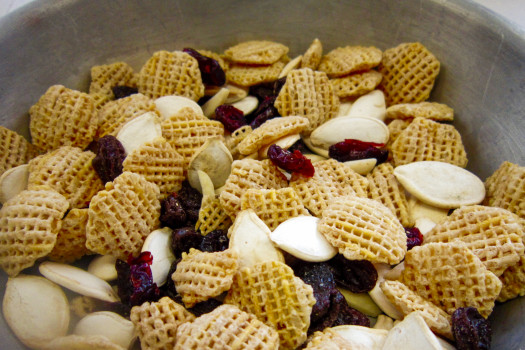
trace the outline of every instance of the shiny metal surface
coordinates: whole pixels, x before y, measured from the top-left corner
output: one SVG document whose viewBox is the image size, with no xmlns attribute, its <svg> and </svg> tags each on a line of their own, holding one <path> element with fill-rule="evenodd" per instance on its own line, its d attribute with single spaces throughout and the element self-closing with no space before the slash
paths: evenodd
<svg viewBox="0 0 525 350">
<path fill-rule="evenodd" d="M 28 135 L 28 109 L 50 85 L 59 83 L 74 89 L 86 90 L 89 82 L 89 70 L 92 65 L 124 60 L 138 69 L 151 53 L 160 49 L 175 50 L 188 46 L 219 51 L 241 40 L 263 38 L 283 42 L 291 47 L 290 56 L 301 54 L 316 36 L 323 42 L 325 52 L 338 46 L 355 44 L 372 45 L 385 49 L 403 42 L 420 41 L 441 60 L 442 69 L 431 99 L 451 105 L 456 111 L 455 125 L 461 132 L 470 160 L 468 168 L 484 179 L 494 171 L 504 159 L 525 166 L 525 34 L 500 18 L 490 14 L 472 2 L 455 0 L 362 0 L 244 1 L 240 0 L 218 1 L 192 0 L 188 1 L 134 0 L 43 0 L 31 4 L 0 20 L 0 124 Z M 525 298 L 498 305 L 491 318 L 494 330 L 493 349 L 525 349 Z M 0 349 L 24 349 L 0 318 Z M 5 286 L 6 274 L 1 272 L 0 284 Z"/>
</svg>

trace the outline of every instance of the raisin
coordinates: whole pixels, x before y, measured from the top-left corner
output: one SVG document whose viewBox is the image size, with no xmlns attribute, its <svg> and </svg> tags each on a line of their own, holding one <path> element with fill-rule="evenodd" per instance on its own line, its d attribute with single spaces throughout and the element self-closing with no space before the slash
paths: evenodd
<svg viewBox="0 0 525 350">
<path fill-rule="evenodd" d="M 182 227 L 186 224 L 187 220 L 186 212 L 177 194 L 170 194 L 165 199 L 161 201 L 161 208 L 160 221 L 162 225 L 174 229 Z"/>
<path fill-rule="evenodd" d="M 311 322 L 315 322 L 324 316 L 328 311 L 330 307 L 330 299 L 336 288 L 336 284 L 334 278 L 333 273 L 330 267 L 327 263 L 306 263 L 306 262 L 297 266 L 294 271 L 296 276 L 302 279 L 306 283 L 312 286 L 316 302 L 312 309 L 311 318 Z"/>
<path fill-rule="evenodd" d="M 291 173 L 297 173 L 303 175 L 307 177 L 313 177 L 315 170 L 310 160 L 303 155 L 300 151 L 296 150 L 292 152 L 285 150 L 278 146 L 274 144 L 269 147 L 268 152 L 268 158 L 277 166 Z"/>
<path fill-rule="evenodd" d="M 245 118 L 249 121 L 249 124 L 254 130 L 263 124 L 268 120 L 281 116 L 278 111 L 274 106 L 275 97 L 271 96 L 264 99 L 260 104 L 256 110 Z"/>
<path fill-rule="evenodd" d="M 123 172 L 122 164 L 126 156 L 124 148 L 118 139 L 111 135 L 106 135 L 99 139 L 96 146 L 97 152 L 95 157 L 92 161 L 92 166 L 99 176 L 103 183 L 106 183 L 112 181 Z"/>
<path fill-rule="evenodd" d="M 407 236 L 407 250 L 409 250 L 416 246 L 418 246 L 422 245 L 423 241 L 423 236 L 420 231 L 417 227 L 412 227 L 414 228 L 405 228 L 405 232 Z"/>
<path fill-rule="evenodd" d="M 198 303 L 188 310 L 189 311 L 197 317 L 210 312 L 222 304 L 221 302 L 215 299 L 208 299 L 208 300 Z"/>
<path fill-rule="evenodd" d="M 113 93 L 115 97 L 115 99 L 119 99 L 127 97 L 131 95 L 136 94 L 138 93 L 138 89 L 137 87 L 125 86 L 115 86 L 111 88 Z"/>
<path fill-rule="evenodd" d="M 452 315 L 452 329 L 456 344 L 457 350 L 483 350 L 490 349 L 492 334 L 491 327 L 489 321 L 482 317 L 476 308 L 472 307 L 468 307 L 464 308 L 458 308 Z"/>
<path fill-rule="evenodd" d="M 203 83 L 207 85 L 221 86 L 225 84 L 226 80 L 225 72 L 223 70 L 217 60 L 203 55 L 197 51 L 191 48 L 184 48 L 183 51 L 184 52 L 195 58 L 198 62 L 200 72 Z"/>
<path fill-rule="evenodd" d="M 190 186 L 189 182 L 186 179 L 182 184 L 181 188 L 177 194 L 180 201 L 182 205 L 186 212 L 187 220 L 187 225 L 194 225 L 198 220 L 202 199 L 202 194 L 195 189 Z"/>
<path fill-rule="evenodd" d="M 373 158 L 377 159 L 377 164 L 380 164 L 384 162 L 388 159 L 388 150 L 380 148 L 385 144 L 381 144 L 369 142 L 365 142 L 353 139 L 345 139 L 347 140 L 334 144 L 329 147 L 329 156 L 334 159 L 343 162 L 354 160 Z"/>
<path fill-rule="evenodd" d="M 180 228 L 173 230 L 172 235 L 172 240 L 171 245 L 173 253 L 176 258 L 180 258 L 183 252 L 189 252 L 190 249 L 193 248 L 199 249 L 203 239 L 203 236 L 195 230 L 193 226 L 186 227 Z"/>
<path fill-rule="evenodd" d="M 204 236 L 200 245 L 200 250 L 206 252 L 214 252 L 223 251 L 227 249 L 229 245 L 229 239 L 227 236 L 227 232 L 222 230 L 215 230 L 210 232 L 205 236 Z"/>
<path fill-rule="evenodd" d="M 340 325 L 357 325 L 366 327 L 370 327 L 370 321 L 366 315 L 348 305 L 344 297 L 336 288 L 330 299 L 330 307 L 327 313 L 320 319 L 315 322 L 311 323 L 310 327 L 308 331 L 310 333 L 317 331 L 321 331 L 328 327 L 334 327 Z"/>
<path fill-rule="evenodd" d="M 220 121 L 229 132 L 233 132 L 239 128 L 247 124 L 242 111 L 231 105 L 224 104 L 216 108 L 215 112 L 216 120 Z"/>
<path fill-rule="evenodd" d="M 378 277 L 377 271 L 371 262 L 364 260 L 348 260 L 343 255 L 339 254 L 329 261 L 329 263 L 334 272 L 334 276 L 337 283 L 355 293 L 363 293 L 372 290 L 376 284 Z"/>
<path fill-rule="evenodd" d="M 118 259 L 116 263 L 118 294 L 122 303 L 131 306 L 140 305 L 147 301 L 156 301 L 161 297 L 160 290 L 154 282 L 150 266 L 152 262 L 153 258 L 150 252 L 143 252 L 136 258 L 130 256 L 126 262 Z"/>
</svg>

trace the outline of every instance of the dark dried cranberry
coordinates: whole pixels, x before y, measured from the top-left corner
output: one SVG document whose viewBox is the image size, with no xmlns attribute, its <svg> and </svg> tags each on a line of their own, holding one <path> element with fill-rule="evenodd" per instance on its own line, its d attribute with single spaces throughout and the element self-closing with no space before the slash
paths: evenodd
<svg viewBox="0 0 525 350">
<path fill-rule="evenodd" d="M 210 232 L 205 236 L 204 236 L 200 245 L 200 250 L 206 252 L 214 252 L 223 251 L 227 249 L 229 245 L 229 239 L 227 236 L 227 232 L 222 230 L 215 230 Z"/>
<path fill-rule="evenodd" d="M 315 322 L 325 315 L 329 310 L 331 297 L 336 288 L 336 285 L 332 271 L 330 267 L 327 263 L 307 263 L 305 262 L 296 266 L 294 270 L 296 276 L 302 279 L 306 283 L 312 286 L 316 302 L 312 309 L 311 318 L 311 322 Z"/>
<path fill-rule="evenodd" d="M 279 79 L 274 82 L 274 95 L 277 96 L 284 85 L 286 81 L 286 76 Z"/>
<path fill-rule="evenodd" d="M 250 126 L 254 129 L 258 128 L 268 120 L 281 116 L 278 111 L 274 106 L 275 96 L 271 96 L 264 99 L 260 104 L 256 110 L 245 118 L 249 121 Z"/>
<path fill-rule="evenodd" d="M 275 96 L 274 87 L 275 89 L 275 83 L 273 82 L 269 82 L 267 83 L 263 83 L 251 86 L 249 89 L 249 94 L 256 97 L 261 102 L 266 99 L 266 98 Z"/>
<path fill-rule="evenodd" d="M 203 105 L 213 97 L 213 95 L 206 95 L 202 97 L 197 101 L 198 105 L 202 107 Z"/>
<path fill-rule="evenodd" d="M 482 317 L 476 308 L 472 307 L 468 307 L 464 308 L 458 308 L 452 315 L 452 329 L 456 344 L 457 350 L 486 350 L 490 349 L 492 334 L 491 327 L 489 321 Z"/>
<path fill-rule="evenodd" d="M 190 249 L 193 248 L 199 249 L 203 239 L 203 236 L 199 233 L 191 226 L 173 230 L 172 235 L 172 241 L 171 243 L 173 252 L 176 258 L 180 258 L 183 252 L 189 252 Z"/>
<path fill-rule="evenodd" d="M 187 180 L 182 183 L 182 186 L 177 195 L 186 212 L 187 220 L 187 224 L 195 224 L 198 220 L 199 211 L 201 206 L 202 198 L 202 194 L 192 187 Z"/>
<path fill-rule="evenodd" d="M 310 153 L 310 151 L 302 139 L 299 139 L 298 141 L 294 143 L 291 147 L 288 148 L 289 151 L 293 152 L 296 150 L 300 151 L 303 154 Z"/>
<path fill-rule="evenodd" d="M 388 150 L 380 148 L 385 144 L 381 144 L 369 142 L 365 142 L 353 139 L 345 139 L 347 140 L 334 144 L 329 147 L 329 156 L 334 159 L 343 162 L 362 159 L 373 158 L 377 159 L 377 164 L 385 162 L 388 158 Z"/>
<path fill-rule="evenodd" d="M 303 175 L 307 177 L 313 177 L 315 170 L 310 160 L 303 155 L 300 151 L 296 150 L 293 152 L 289 152 L 274 144 L 270 146 L 267 153 L 270 160 L 277 166 L 291 173 L 297 173 Z"/>
<path fill-rule="evenodd" d="M 202 302 L 198 303 L 188 310 L 189 311 L 197 317 L 210 312 L 222 304 L 221 302 L 217 300 L 212 298 Z"/>
<path fill-rule="evenodd" d="M 99 176 L 103 183 L 112 181 L 122 173 L 122 164 L 126 156 L 124 148 L 120 142 L 115 136 L 107 135 L 98 140 L 96 148 L 97 152 L 95 157 L 92 161 L 92 166 Z"/>
<path fill-rule="evenodd" d="M 328 327 L 334 327 L 340 325 L 357 325 L 366 327 L 370 327 L 370 321 L 366 315 L 348 305 L 344 297 L 336 288 L 330 299 L 330 307 L 326 315 L 316 322 L 312 322 L 308 331 L 310 333 L 317 331 L 321 331 Z"/>
<path fill-rule="evenodd" d="M 215 116 L 216 120 L 220 121 L 229 132 L 233 132 L 239 128 L 247 124 L 242 111 L 231 105 L 221 105 L 215 109 Z"/>
<path fill-rule="evenodd" d="M 170 194 L 165 199 L 161 201 L 161 208 L 160 221 L 163 226 L 169 227 L 173 229 L 179 228 L 185 225 L 187 221 L 187 217 L 186 212 L 177 194 Z"/>
<path fill-rule="evenodd" d="M 378 276 L 377 272 L 372 263 L 366 260 L 348 260 L 342 255 L 338 254 L 328 262 L 334 271 L 334 276 L 337 283 L 355 293 L 363 293 L 372 290 L 376 284 Z"/>
<path fill-rule="evenodd" d="M 115 99 L 119 99 L 127 97 L 131 95 L 136 94 L 138 93 L 138 89 L 137 87 L 125 86 L 115 86 L 111 88 L 113 93 L 115 97 Z"/>
<path fill-rule="evenodd" d="M 177 292 L 174 281 L 171 277 L 176 270 L 178 263 L 183 259 L 179 258 L 178 257 L 171 265 L 169 271 L 167 275 L 166 283 L 162 286 L 160 288 L 162 295 L 170 297 L 173 300 L 180 304 L 183 304 L 182 298 L 178 292 Z"/>
<path fill-rule="evenodd" d="M 129 257 L 127 262 L 118 259 L 116 263 L 118 294 L 122 302 L 130 306 L 140 305 L 147 301 L 157 301 L 160 297 L 160 290 L 154 282 L 150 266 L 152 262 L 153 258 L 150 252 L 142 252 L 137 258 Z"/>
<path fill-rule="evenodd" d="M 183 52 L 187 53 L 196 59 L 198 62 L 200 72 L 203 83 L 207 85 L 221 86 L 225 84 L 226 80 L 225 74 L 219 63 L 215 59 L 205 56 L 201 54 L 197 51 L 193 49 L 189 48 L 184 48 Z"/>
<path fill-rule="evenodd" d="M 414 228 L 405 228 L 405 230 L 407 237 L 407 250 L 409 250 L 416 246 L 418 246 L 422 245 L 423 241 L 423 236 L 420 231 L 417 227 L 412 227 Z"/>
</svg>

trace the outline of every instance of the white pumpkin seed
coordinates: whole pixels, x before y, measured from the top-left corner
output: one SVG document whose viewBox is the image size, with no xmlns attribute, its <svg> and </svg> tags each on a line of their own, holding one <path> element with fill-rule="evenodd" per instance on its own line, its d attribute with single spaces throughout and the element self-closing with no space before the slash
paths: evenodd
<svg viewBox="0 0 525 350">
<path fill-rule="evenodd" d="M 365 175 L 369 173 L 375 166 L 377 162 L 377 159 L 373 158 L 366 158 L 368 159 L 363 159 L 348 161 L 344 162 L 344 164 L 348 166 L 353 170 L 359 174 L 361 175 Z"/>
<path fill-rule="evenodd" d="M 259 103 L 257 98 L 254 96 L 249 95 L 242 99 L 236 102 L 232 103 L 233 104 L 231 105 L 240 110 L 246 115 L 250 114 L 252 112 L 257 108 Z"/>
<path fill-rule="evenodd" d="M 202 114 L 203 112 L 200 106 L 194 101 L 186 97 L 173 95 L 164 96 L 157 98 L 154 102 L 158 111 L 160 115 L 163 120 L 167 119 L 176 114 L 182 109 L 186 107 L 191 107 L 197 114 Z"/>
<path fill-rule="evenodd" d="M 379 120 L 384 121 L 386 117 L 386 104 L 384 94 L 381 90 L 374 90 L 360 97 L 353 103 L 351 108 L 347 116 L 354 117 L 363 117 L 374 118 Z"/>
<path fill-rule="evenodd" d="M 90 263 L 88 267 L 87 271 L 105 281 L 111 281 L 117 279 L 117 272 L 115 266 L 117 258 L 113 256 L 109 255 L 102 255 L 94 258 Z"/>
<path fill-rule="evenodd" d="M 216 94 L 205 103 L 202 107 L 202 111 L 203 113 L 206 117 L 211 118 L 215 115 L 215 112 L 216 108 L 225 103 L 229 94 L 229 90 L 226 88 L 221 88 Z"/>
<path fill-rule="evenodd" d="M 29 175 L 29 168 L 28 164 L 24 164 L 16 167 L 11 168 L 4 172 L 0 177 L 0 203 L 4 203 L 11 198 L 15 196 L 27 188 L 28 179 Z"/>
<path fill-rule="evenodd" d="M 188 169 L 188 180 L 191 186 L 197 190 L 201 191 L 200 183 L 197 171 L 200 170 L 208 174 L 213 183 L 215 189 L 224 185 L 231 172 L 231 165 L 233 161 L 233 157 L 228 149 L 220 139 L 209 139 L 195 154 L 190 161 Z"/>
<path fill-rule="evenodd" d="M 137 336 L 134 325 L 132 322 L 113 312 L 105 311 L 100 311 L 89 314 L 80 319 L 74 329 L 73 334 L 84 336 L 94 336 L 99 335 L 104 336 L 113 343 L 118 345 L 125 349 L 128 349 Z"/>
<path fill-rule="evenodd" d="M 127 154 L 130 154 L 131 152 L 139 147 L 144 143 L 153 141 L 156 137 L 162 137 L 162 131 L 159 117 L 154 112 L 148 112 L 127 122 L 118 133 L 116 137 L 122 144 Z"/>
<path fill-rule="evenodd" d="M 168 227 L 163 228 L 152 231 L 145 240 L 142 248 L 142 252 L 148 251 L 152 254 L 153 258 L 152 264 L 150 266 L 152 272 L 153 282 L 157 284 L 157 286 L 161 286 L 166 282 L 170 268 L 175 258 L 171 249 L 171 237 L 172 229 Z"/>
</svg>

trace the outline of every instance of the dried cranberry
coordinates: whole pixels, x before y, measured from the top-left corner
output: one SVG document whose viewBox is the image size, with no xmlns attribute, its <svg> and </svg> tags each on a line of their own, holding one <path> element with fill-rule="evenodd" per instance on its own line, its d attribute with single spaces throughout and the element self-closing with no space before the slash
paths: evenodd
<svg viewBox="0 0 525 350">
<path fill-rule="evenodd" d="M 172 235 L 172 241 L 171 243 L 173 252 L 176 258 L 180 258 L 183 252 L 189 252 L 190 249 L 193 248 L 199 249 L 203 239 L 203 236 L 199 233 L 191 226 L 173 230 Z"/>
<path fill-rule="evenodd" d="M 381 144 L 369 142 L 365 142 L 353 139 L 345 139 L 347 140 L 334 144 L 329 147 L 329 156 L 334 159 L 343 162 L 362 159 L 373 158 L 377 159 L 377 164 L 384 163 L 388 158 L 388 150 L 380 148 L 385 144 Z"/>
<path fill-rule="evenodd" d="M 464 308 L 458 308 L 452 315 L 452 329 L 456 344 L 457 350 L 486 350 L 490 349 L 492 334 L 491 327 L 489 321 L 482 317 L 476 308 L 472 307 L 468 307 Z"/>
<path fill-rule="evenodd" d="M 271 96 L 264 99 L 260 104 L 256 110 L 248 116 L 246 118 L 249 122 L 252 129 L 256 129 L 263 124 L 268 120 L 281 116 L 278 111 L 274 106 L 275 97 Z"/>
<path fill-rule="evenodd" d="M 138 89 L 137 87 L 125 86 L 115 86 L 111 88 L 113 93 L 115 97 L 115 99 L 119 99 L 127 97 L 131 95 L 136 94 L 138 93 Z"/>
<path fill-rule="evenodd" d="M 187 220 L 187 224 L 195 224 L 198 220 L 199 211 L 201 206 L 202 198 L 202 194 L 192 187 L 187 180 L 182 183 L 182 187 L 177 194 L 180 201 L 186 212 Z"/>
<path fill-rule="evenodd" d="M 226 80 L 225 74 L 219 63 L 215 59 L 205 56 L 201 54 L 197 51 L 191 48 L 184 48 L 183 52 L 187 53 L 198 61 L 199 68 L 201 75 L 202 80 L 204 84 L 217 86 L 221 86 L 225 84 Z"/>
<path fill-rule="evenodd" d="M 378 277 L 377 271 L 371 262 L 364 260 L 348 260 L 342 255 L 338 254 L 328 262 L 334 271 L 334 276 L 337 283 L 355 293 L 363 293 L 372 290 L 376 284 Z"/>
<path fill-rule="evenodd" d="M 231 105 L 222 105 L 217 107 L 215 111 L 216 120 L 220 121 L 229 132 L 233 132 L 239 128 L 247 124 L 242 111 Z"/>
<path fill-rule="evenodd" d="M 178 292 L 177 292 L 174 281 L 171 277 L 176 270 L 178 263 L 183 259 L 179 258 L 178 257 L 171 265 L 169 271 L 167 275 L 166 283 L 162 286 L 160 288 L 161 292 L 163 296 L 167 296 L 169 297 L 180 304 L 183 304 L 182 298 Z"/>
<path fill-rule="evenodd" d="M 423 241 L 423 236 L 420 231 L 417 227 L 412 227 L 414 228 L 405 228 L 405 230 L 407 237 L 407 250 L 409 250 L 416 246 L 418 246 L 422 245 Z"/>
<path fill-rule="evenodd" d="M 284 85 L 286 81 L 286 76 L 279 79 L 274 82 L 274 95 L 277 96 Z"/>
<path fill-rule="evenodd" d="M 169 227 L 173 229 L 181 227 L 185 225 L 187 221 L 187 217 L 186 212 L 177 194 L 170 194 L 165 199 L 161 201 L 161 208 L 160 221 L 163 226 Z"/>
<path fill-rule="evenodd" d="M 287 149 L 292 152 L 296 150 L 300 151 L 303 154 L 310 153 L 310 151 L 302 139 L 300 139 L 290 147 Z"/>
<path fill-rule="evenodd" d="M 306 283 L 312 286 L 316 302 L 312 308 L 311 321 L 314 322 L 318 320 L 326 314 L 330 307 L 331 297 L 336 288 L 336 285 L 332 271 L 330 267 L 327 263 L 307 263 L 305 262 L 295 267 L 294 271 L 296 276 L 302 279 Z"/>
<path fill-rule="evenodd" d="M 217 300 L 212 298 L 202 302 L 198 303 L 188 310 L 189 311 L 197 317 L 210 312 L 222 304 L 221 302 Z"/>
<path fill-rule="evenodd" d="M 274 82 L 270 82 L 266 83 L 263 83 L 251 86 L 249 89 L 249 94 L 256 97 L 261 102 L 266 99 L 266 98 L 275 96 L 274 90 L 274 86 L 275 86 Z"/>
<path fill-rule="evenodd" d="M 300 151 L 296 150 L 293 152 L 289 152 L 274 144 L 269 147 L 268 152 L 268 158 L 277 166 L 291 173 L 297 173 L 303 175 L 307 177 L 313 177 L 315 170 L 310 160 L 303 155 Z"/>
<path fill-rule="evenodd" d="M 340 325 L 357 325 L 366 327 L 370 327 L 370 321 L 366 315 L 357 310 L 350 307 L 347 303 L 341 292 L 336 289 L 331 296 L 330 303 L 330 307 L 327 313 L 320 319 L 316 322 L 312 322 L 308 331 L 310 333 L 317 331 L 321 331 L 328 327 L 334 327 Z"/>
<path fill-rule="evenodd" d="M 137 258 L 129 257 L 127 262 L 118 259 L 116 263 L 118 294 L 123 303 L 132 306 L 140 305 L 144 302 L 149 301 L 157 301 L 160 297 L 160 290 L 154 282 L 150 266 L 152 262 L 153 258 L 150 252 L 142 252 Z"/>
<path fill-rule="evenodd" d="M 98 139 L 96 148 L 97 152 L 95 157 L 92 161 L 92 166 L 99 176 L 103 183 L 112 181 L 123 172 L 122 164 L 126 156 L 124 148 L 118 139 L 110 134 Z"/>
<path fill-rule="evenodd" d="M 227 236 L 227 232 L 222 230 L 215 230 L 210 232 L 205 236 L 204 236 L 200 245 L 200 250 L 206 252 L 214 252 L 223 251 L 227 249 L 229 245 L 229 239 Z"/>
</svg>

